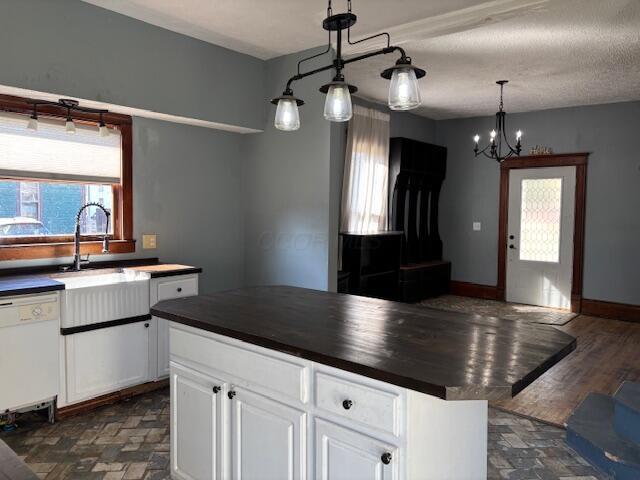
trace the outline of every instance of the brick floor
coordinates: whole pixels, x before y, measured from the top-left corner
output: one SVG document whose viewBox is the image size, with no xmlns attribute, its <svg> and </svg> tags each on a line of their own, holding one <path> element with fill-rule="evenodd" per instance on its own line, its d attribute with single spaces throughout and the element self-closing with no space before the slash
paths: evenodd
<svg viewBox="0 0 640 480">
<path fill-rule="evenodd" d="M 93 412 L 64 420 L 52 425 L 46 424 L 40 416 L 29 414 L 19 420 L 20 428 L 14 432 L 0 432 L 0 436 L 30 467 L 42 479 L 113 480 L 155 480 L 169 478 L 169 395 L 166 389 L 98 409 Z M 594 480 L 607 478 L 597 472 L 564 443 L 564 430 L 490 408 L 488 460 L 488 479 L 539 480 Z"/>
</svg>

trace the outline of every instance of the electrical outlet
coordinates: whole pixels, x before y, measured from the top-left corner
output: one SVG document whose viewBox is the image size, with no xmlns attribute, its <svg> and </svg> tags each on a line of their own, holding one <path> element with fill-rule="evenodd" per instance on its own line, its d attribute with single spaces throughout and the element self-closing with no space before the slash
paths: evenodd
<svg viewBox="0 0 640 480">
<path fill-rule="evenodd" d="M 481 223 L 479 222 L 473 222 L 473 231 L 481 231 Z"/>
<path fill-rule="evenodd" d="M 155 234 L 143 234 L 143 249 L 156 249 L 157 247 L 157 235 Z"/>
</svg>

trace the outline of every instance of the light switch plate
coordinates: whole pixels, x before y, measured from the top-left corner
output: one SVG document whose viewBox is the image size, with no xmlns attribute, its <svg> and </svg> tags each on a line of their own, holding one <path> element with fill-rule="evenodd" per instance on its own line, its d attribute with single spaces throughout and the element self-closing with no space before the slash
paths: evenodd
<svg viewBox="0 0 640 480">
<path fill-rule="evenodd" d="M 473 231 L 481 231 L 481 223 L 479 222 L 473 222 Z"/>
<path fill-rule="evenodd" d="M 143 249 L 153 249 L 157 248 L 157 235 L 155 234 L 143 234 Z"/>
</svg>

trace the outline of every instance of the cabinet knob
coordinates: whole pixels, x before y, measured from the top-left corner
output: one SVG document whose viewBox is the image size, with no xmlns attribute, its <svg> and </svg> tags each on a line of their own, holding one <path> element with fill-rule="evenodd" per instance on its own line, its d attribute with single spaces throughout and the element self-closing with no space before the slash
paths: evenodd
<svg viewBox="0 0 640 480">
<path fill-rule="evenodd" d="M 149 323 L 146 323 L 144 324 L 145 328 L 149 328 L 150 324 L 149 326 Z"/>
<path fill-rule="evenodd" d="M 342 405 L 345 410 L 349 410 L 353 406 L 353 402 L 351 400 L 347 399 L 342 402 Z"/>
<path fill-rule="evenodd" d="M 221 387 L 217 386 L 214 386 L 212 389 L 214 394 L 216 394 L 220 392 L 221 391 Z"/>
<path fill-rule="evenodd" d="M 232 390 L 228 392 L 228 397 L 229 399 L 233 399 L 236 395 L 236 392 Z"/>
<path fill-rule="evenodd" d="M 179 286 L 176 290 L 178 291 L 176 292 L 182 292 L 182 288 L 180 287 Z"/>
<path fill-rule="evenodd" d="M 390 464 L 392 457 L 391 453 L 387 452 L 386 452 L 382 454 L 381 459 L 382 463 L 386 465 Z"/>
</svg>

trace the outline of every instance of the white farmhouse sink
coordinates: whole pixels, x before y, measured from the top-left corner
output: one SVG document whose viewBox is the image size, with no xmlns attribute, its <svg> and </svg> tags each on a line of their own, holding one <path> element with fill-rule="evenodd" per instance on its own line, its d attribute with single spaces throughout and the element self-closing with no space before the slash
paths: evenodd
<svg viewBox="0 0 640 480">
<path fill-rule="evenodd" d="M 131 270 L 108 270 L 103 272 L 99 271 L 73 272 L 55 275 L 55 279 L 65 284 L 61 297 L 61 328 L 68 328 L 129 318 L 149 314 L 149 284 L 150 274 Z"/>
</svg>

